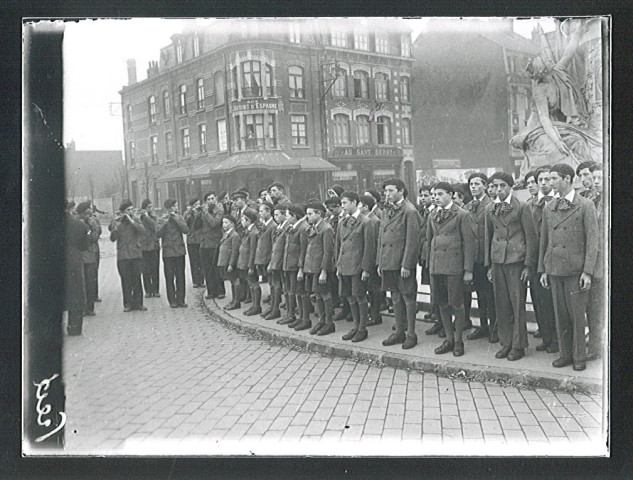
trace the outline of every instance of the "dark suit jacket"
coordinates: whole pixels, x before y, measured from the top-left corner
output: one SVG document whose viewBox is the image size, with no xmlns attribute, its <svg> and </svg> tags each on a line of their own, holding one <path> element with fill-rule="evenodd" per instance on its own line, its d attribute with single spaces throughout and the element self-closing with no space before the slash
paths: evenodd
<svg viewBox="0 0 633 480">
<path fill-rule="evenodd" d="M 89 229 L 88 225 L 70 214 L 66 214 L 65 221 L 65 309 L 75 311 L 84 311 L 86 307 L 84 272 L 82 253 L 88 249 L 88 237 Z"/>
<path fill-rule="evenodd" d="M 261 222 L 258 226 L 259 230 L 255 260 L 255 265 L 268 265 L 270 261 L 272 252 L 272 235 L 273 231 L 276 227 L 276 223 L 271 219 L 268 225 L 264 226 Z"/>
<path fill-rule="evenodd" d="M 271 258 L 268 266 L 273 270 L 283 270 L 283 262 L 285 246 L 286 245 L 287 233 L 290 227 L 290 223 L 286 223 L 283 227 L 275 225 L 272 229 L 272 233 L 271 237 L 272 241 Z"/>
<path fill-rule="evenodd" d="M 238 268 L 242 270 L 247 270 L 254 267 L 255 263 L 255 257 L 257 246 L 259 231 L 255 225 L 253 224 L 250 230 L 243 229 L 244 231 L 239 249 Z"/>
<path fill-rule="evenodd" d="M 206 213 L 202 213 L 200 217 L 201 227 L 199 239 L 201 248 L 217 248 L 223 236 L 222 225 L 222 218 L 224 214 L 223 206 L 216 206 L 212 211 L 210 210 Z"/>
<path fill-rule="evenodd" d="M 186 254 L 185 246 L 183 238 L 183 234 L 187 234 L 188 230 L 186 222 L 182 215 L 176 214 L 167 218 L 163 217 L 159 217 L 156 226 L 156 232 L 158 237 L 162 239 L 162 246 L 163 258 L 175 257 L 182 256 Z"/>
<path fill-rule="evenodd" d="M 200 212 L 193 209 L 185 211 L 184 216 L 188 229 L 187 240 L 187 244 L 200 244 L 201 237 L 202 233 L 202 222 L 197 220 L 201 217 L 201 212 Z"/>
<path fill-rule="evenodd" d="M 333 271 L 335 267 L 334 251 L 335 245 L 335 236 L 333 228 L 325 220 L 321 220 L 316 226 L 311 226 L 307 228 L 307 247 L 305 253 L 303 264 L 303 270 L 308 273 L 319 273 L 323 270 L 328 271 Z"/>
<path fill-rule="evenodd" d="M 375 251 L 375 257 L 373 261 L 373 266 L 376 267 L 377 265 L 377 258 L 378 246 L 380 230 L 381 218 L 375 212 L 370 212 L 367 216 L 371 223 L 372 228 L 374 229 Z"/>
<path fill-rule="evenodd" d="M 221 240 L 220 239 L 218 258 L 218 267 L 224 267 L 233 266 L 234 268 L 237 266 L 240 244 L 240 238 L 234 227 L 228 235 L 224 234 Z"/>
<path fill-rule="evenodd" d="M 599 234 L 595 207 L 592 201 L 586 199 L 575 193 L 570 209 L 566 211 L 554 210 L 555 200 L 549 202 L 544 209 L 540 242 L 538 271 L 557 276 L 572 276 L 586 273 L 590 275 L 594 274 L 598 252 Z"/>
<path fill-rule="evenodd" d="M 449 211 L 449 217 L 438 223 L 435 219 L 439 209 L 435 209 L 429 217 L 427 229 L 427 237 L 428 253 L 427 262 L 429 266 L 429 273 L 437 275 L 463 275 L 464 271 L 472 272 L 475 258 L 476 243 L 473 217 L 470 213 L 453 203 Z"/>
<path fill-rule="evenodd" d="M 479 204 L 476 208 L 471 200 L 464 208 L 471 213 L 475 222 L 476 244 L 477 245 L 476 249 L 475 262 L 483 265 L 485 262 L 485 241 L 486 219 L 485 212 L 486 208 L 492 201 L 488 195 L 484 194 Z"/>
<path fill-rule="evenodd" d="M 142 258 L 141 242 L 144 237 L 146 230 L 142 223 L 135 218 L 130 222 L 126 220 L 119 222 L 113 220 L 109 227 L 111 232 L 110 237 L 111 241 L 117 242 L 117 261 L 131 259 Z"/>
<path fill-rule="evenodd" d="M 159 239 L 156 234 L 156 227 L 157 215 L 144 214 L 140 217 L 143 224 L 145 228 L 145 233 L 142 240 L 141 245 L 143 251 L 152 251 L 160 249 L 160 243 Z"/>
<path fill-rule="evenodd" d="M 418 205 L 417 208 L 421 218 L 420 237 L 418 258 L 418 262 L 421 266 L 427 262 L 428 253 L 427 242 L 427 233 L 428 219 L 430 215 L 429 210 L 425 208 Z"/>
<path fill-rule="evenodd" d="M 403 268 L 411 270 L 416 268 L 420 239 L 421 218 L 415 206 L 405 199 L 400 207 L 390 219 L 388 208 L 383 213 L 381 221 L 377 259 L 377 265 L 382 270 L 399 270 Z"/>
<path fill-rule="evenodd" d="M 538 260 L 538 243 L 532 215 L 527 204 L 519 201 L 513 195 L 511 199 L 511 211 L 505 215 L 494 215 L 493 210 L 495 203 L 491 202 L 486 208 L 485 259 L 485 265 L 489 266 L 494 263 L 503 264 L 509 264 L 519 262 L 523 262 L 525 266 L 536 268 Z"/>
<path fill-rule="evenodd" d="M 306 232 L 307 228 L 307 220 L 303 220 L 290 227 L 289 228 L 286 235 L 286 242 L 283 263 L 283 271 L 295 271 L 302 267 L 306 249 L 307 249 L 307 236 Z"/>
<path fill-rule="evenodd" d="M 338 224 L 338 230 L 335 241 L 336 267 L 339 274 L 344 275 L 357 275 L 364 271 L 370 273 L 374 270 L 376 253 L 375 229 L 370 219 L 360 213 L 352 226 L 348 226 L 349 217 Z"/>
<path fill-rule="evenodd" d="M 88 248 L 82 252 L 83 264 L 97 263 L 99 258 L 99 251 L 98 240 L 102 230 L 98 221 L 93 217 L 84 222 L 88 227 L 90 232 L 87 236 L 88 244 Z"/>
</svg>

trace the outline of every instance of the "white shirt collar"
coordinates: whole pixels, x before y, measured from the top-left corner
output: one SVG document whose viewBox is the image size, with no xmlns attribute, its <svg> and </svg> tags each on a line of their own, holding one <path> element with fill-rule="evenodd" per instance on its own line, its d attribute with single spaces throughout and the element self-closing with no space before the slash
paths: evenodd
<svg viewBox="0 0 633 480">
<path fill-rule="evenodd" d="M 371 213 L 375 211 L 378 207 L 378 206 L 376 203 L 368 213 Z"/>
<path fill-rule="evenodd" d="M 573 188 L 570 191 L 564 198 L 566 198 L 569 202 L 573 202 L 575 191 Z M 558 193 L 557 192 L 554 196 L 554 198 L 560 198 L 560 194 Z"/>
<path fill-rule="evenodd" d="M 232 227 L 227 231 L 225 232 L 227 236 L 234 230 L 234 227 Z"/>
<path fill-rule="evenodd" d="M 446 210 L 450 210 L 452 207 L 454 202 L 452 200 L 446 207 L 442 207 Z"/>
<path fill-rule="evenodd" d="M 404 202 L 405 198 L 403 196 L 399 201 L 394 204 L 399 205 L 400 205 Z"/>
<path fill-rule="evenodd" d="M 351 215 L 353 218 L 357 219 L 360 214 L 360 209 L 357 209 L 355 213 Z"/>
<path fill-rule="evenodd" d="M 282 224 L 278 225 L 278 227 L 276 228 L 283 229 L 284 226 L 288 223 L 288 219 L 286 219 Z"/>
<path fill-rule="evenodd" d="M 250 223 L 252 224 L 248 226 L 246 230 L 248 231 L 252 230 L 253 226 L 254 228 L 254 223 Z"/>
<path fill-rule="evenodd" d="M 484 191 L 480 196 L 481 197 L 473 197 L 473 200 L 480 201 L 482 201 L 486 194 Z"/>
<path fill-rule="evenodd" d="M 500 200 L 498 196 L 496 196 L 494 200 L 493 199 L 494 203 L 506 203 L 511 204 L 512 195 L 512 191 L 510 191 L 510 192 L 506 198 L 503 202 Z"/>
<path fill-rule="evenodd" d="M 263 222 L 264 227 L 265 226 L 268 226 L 273 219 L 272 217 L 267 220 L 269 221 Z"/>
<path fill-rule="evenodd" d="M 433 211 L 437 206 L 436 204 L 431 204 L 428 208 L 429 212 Z"/>
</svg>

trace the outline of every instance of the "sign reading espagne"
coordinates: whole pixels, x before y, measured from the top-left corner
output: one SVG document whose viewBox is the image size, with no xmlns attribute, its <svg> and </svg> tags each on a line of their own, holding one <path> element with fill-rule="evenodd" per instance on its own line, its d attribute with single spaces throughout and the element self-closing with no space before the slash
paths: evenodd
<svg viewBox="0 0 633 480">
<path fill-rule="evenodd" d="M 403 155 L 401 148 L 391 147 L 336 147 L 333 152 L 333 157 L 345 158 L 349 158 L 353 157 L 357 158 L 374 157 L 402 157 Z"/>
<path fill-rule="evenodd" d="M 278 110 L 278 99 L 274 98 L 264 99 L 251 99 L 233 102 L 231 105 L 231 111 L 234 112 L 248 111 L 259 110 Z"/>
</svg>

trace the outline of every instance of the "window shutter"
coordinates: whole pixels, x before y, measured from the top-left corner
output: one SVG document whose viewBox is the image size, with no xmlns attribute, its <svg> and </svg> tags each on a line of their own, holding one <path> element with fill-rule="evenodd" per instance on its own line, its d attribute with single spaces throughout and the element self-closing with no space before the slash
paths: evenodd
<svg viewBox="0 0 633 480">
<path fill-rule="evenodd" d="M 352 75 L 348 75 L 346 76 L 347 86 L 347 97 L 352 98 L 354 98 L 354 78 L 353 73 Z"/>
</svg>

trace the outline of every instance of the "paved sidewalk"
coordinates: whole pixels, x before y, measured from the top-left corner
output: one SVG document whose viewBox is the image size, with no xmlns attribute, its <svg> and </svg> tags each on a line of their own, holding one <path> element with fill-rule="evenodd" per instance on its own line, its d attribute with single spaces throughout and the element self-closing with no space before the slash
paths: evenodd
<svg viewBox="0 0 633 480">
<path fill-rule="evenodd" d="M 323 454 L 340 455 L 446 455 L 447 444 L 460 444 L 454 454 L 504 454 L 578 455 L 605 452 L 602 436 L 603 408 L 602 396 L 555 392 L 544 388 L 526 389 L 500 386 L 490 382 L 469 381 L 316 353 L 263 340 L 215 319 L 204 307 L 201 290 L 187 288 L 188 309 L 170 309 L 161 284 L 162 298 L 144 300 L 149 311 L 123 313 L 115 258 L 104 256 L 100 272 L 102 303 L 97 304 L 97 316 L 86 318 L 82 337 L 64 337 L 64 379 L 67 397 L 66 454 L 216 455 L 221 453 L 287 455 Z M 383 338 L 373 330 L 370 334 L 376 341 Z"/>
</svg>

